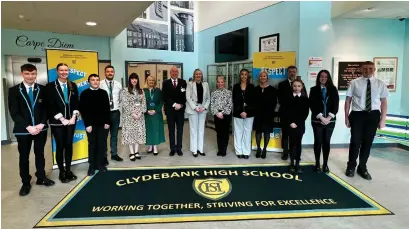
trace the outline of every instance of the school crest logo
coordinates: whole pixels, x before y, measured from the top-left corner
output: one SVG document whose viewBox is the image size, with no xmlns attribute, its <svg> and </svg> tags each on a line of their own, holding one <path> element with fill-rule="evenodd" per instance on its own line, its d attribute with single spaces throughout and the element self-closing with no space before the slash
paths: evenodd
<svg viewBox="0 0 409 229">
<path fill-rule="evenodd" d="M 195 179 L 193 182 L 193 189 L 194 189 L 196 193 L 205 198 L 212 200 L 219 200 L 229 195 L 232 189 L 232 186 L 230 182 L 227 178 L 220 179 L 216 178 L 210 178 L 206 179 Z"/>
<path fill-rule="evenodd" d="M 74 58 L 72 61 L 72 64 L 76 64 L 76 60 Z"/>
</svg>

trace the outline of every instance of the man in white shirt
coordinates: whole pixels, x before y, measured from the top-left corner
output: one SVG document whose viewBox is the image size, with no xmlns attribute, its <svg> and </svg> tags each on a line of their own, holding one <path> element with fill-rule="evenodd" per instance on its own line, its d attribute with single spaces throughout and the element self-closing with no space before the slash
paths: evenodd
<svg viewBox="0 0 409 229">
<path fill-rule="evenodd" d="M 122 88 L 121 83 L 115 80 L 114 81 L 115 72 L 114 67 L 110 65 L 106 66 L 104 71 L 106 79 L 100 83 L 100 88 L 108 92 L 111 114 L 111 123 L 109 131 L 110 131 L 110 144 L 111 160 L 119 161 L 123 161 L 123 159 L 117 155 L 118 149 L 117 145 L 118 139 L 118 133 L 120 122 L 120 95 Z M 107 158 L 107 147 L 105 153 L 105 158 L 104 163 L 106 167 L 109 164 Z"/>
<path fill-rule="evenodd" d="M 380 129 L 385 127 L 385 123 L 387 111 L 387 98 L 389 94 L 386 84 L 381 80 L 374 77 L 375 67 L 374 62 L 368 61 L 361 66 L 362 73 L 362 77 L 356 79 L 351 82 L 346 94 L 345 109 L 345 123 L 348 128 L 351 128 L 351 137 L 349 151 L 349 160 L 347 164 L 346 176 L 353 177 L 355 172 L 356 162 L 359 154 L 359 164 L 357 170 L 358 174 L 365 179 L 372 180 L 371 176 L 368 172 L 366 165 L 370 154 L 370 150 L 378 127 Z M 352 112 L 350 113 L 351 103 L 352 105 Z"/>
</svg>

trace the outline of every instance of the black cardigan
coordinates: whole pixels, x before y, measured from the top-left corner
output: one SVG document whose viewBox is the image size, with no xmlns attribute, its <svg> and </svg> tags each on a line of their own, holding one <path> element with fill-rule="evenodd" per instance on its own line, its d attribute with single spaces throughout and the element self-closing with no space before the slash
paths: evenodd
<svg viewBox="0 0 409 229">
<path fill-rule="evenodd" d="M 93 90 L 88 88 L 81 93 L 80 97 L 80 101 L 79 110 L 85 127 L 92 126 L 103 126 L 106 124 L 110 125 L 111 124 L 109 99 L 108 95 L 106 91 L 102 89 Z"/>
<path fill-rule="evenodd" d="M 249 84 L 246 86 L 245 95 L 244 97 L 245 101 L 243 101 L 243 96 L 241 88 L 240 83 L 234 84 L 232 96 L 233 100 L 233 117 L 240 118 L 241 118 L 240 114 L 243 112 L 247 112 L 247 117 L 254 117 L 255 110 L 254 90 L 255 88 L 253 84 Z M 243 107 L 244 103 L 246 103 L 246 107 L 245 108 Z"/>
<path fill-rule="evenodd" d="M 310 89 L 310 92 L 309 101 L 311 112 L 312 112 L 311 119 L 313 121 L 317 121 L 320 119 L 317 119 L 317 115 L 321 113 L 323 114 L 324 110 L 323 100 L 321 90 L 321 86 L 315 86 Z M 329 113 L 331 113 L 335 116 L 338 113 L 339 107 L 339 97 L 338 90 L 334 87 L 327 87 L 327 117 Z M 331 120 L 336 120 L 336 117 L 335 117 Z"/>
<path fill-rule="evenodd" d="M 292 96 L 288 98 L 289 105 L 284 108 L 284 112 L 287 118 L 286 119 L 286 123 L 283 124 L 290 130 L 294 132 L 295 131 L 299 133 L 305 133 L 305 121 L 308 117 L 309 113 L 309 109 L 308 98 L 307 96 L 296 97 Z M 289 125 L 293 123 L 297 124 L 297 128 L 293 129 Z"/>
</svg>

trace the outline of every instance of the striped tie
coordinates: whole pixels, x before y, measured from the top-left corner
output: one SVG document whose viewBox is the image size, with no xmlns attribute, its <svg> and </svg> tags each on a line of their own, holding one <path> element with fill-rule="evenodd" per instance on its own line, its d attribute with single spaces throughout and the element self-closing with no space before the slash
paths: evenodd
<svg viewBox="0 0 409 229">
<path fill-rule="evenodd" d="M 367 111 L 371 111 L 371 86 L 370 79 L 367 79 L 367 82 L 366 97 L 365 110 Z"/>
</svg>

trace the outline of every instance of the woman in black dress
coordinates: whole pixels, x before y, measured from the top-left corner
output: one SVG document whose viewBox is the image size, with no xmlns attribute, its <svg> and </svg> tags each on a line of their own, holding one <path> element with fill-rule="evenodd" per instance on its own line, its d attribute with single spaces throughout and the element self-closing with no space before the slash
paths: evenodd
<svg viewBox="0 0 409 229">
<path fill-rule="evenodd" d="M 255 87 L 255 111 L 254 124 L 253 128 L 256 132 L 256 136 L 257 150 L 256 157 L 266 159 L 266 149 L 268 145 L 270 138 L 270 134 L 273 130 L 274 113 L 277 103 L 277 90 L 269 84 L 268 79 L 268 73 L 265 71 L 261 71 L 259 74 L 259 86 Z M 262 133 L 264 138 L 263 151 L 260 146 L 261 143 Z"/>
</svg>

